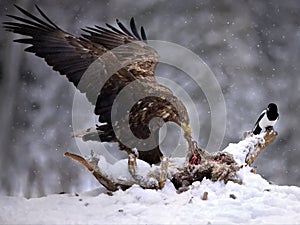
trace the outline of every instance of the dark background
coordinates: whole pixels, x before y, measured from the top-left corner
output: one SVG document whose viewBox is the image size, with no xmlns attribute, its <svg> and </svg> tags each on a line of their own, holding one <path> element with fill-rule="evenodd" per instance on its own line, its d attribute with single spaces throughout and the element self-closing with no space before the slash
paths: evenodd
<svg viewBox="0 0 300 225">
<path fill-rule="evenodd" d="M 77 35 L 81 34 L 80 27 L 96 25 L 104 25 L 105 22 L 114 23 L 114 19 L 118 18 L 125 22 L 133 16 L 138 24 L 145 27 L 148 38 L 173 42 L 188 48 L 200 56 L 212 70 L 219 82 L 225 97 L 227 113 L 226 131 L 223 148 L 231 142 L 238 142 L 244 131 L 251 129 L 260 112 L 270 102 L 277 102 L 280 112 L 280 119 L 276 126 L 279 136 L 276 141 L 264 151 L 255 164 L 259 173 L 273 183 L 300 186 L 300 160 L 299 137 L 300 129 L 298 121 L 300 109 L 300 79 L 299 75 L 300 47 L 300 1 L 262 1 L 258 0 L 240 1 L 227 0 L 223 1 L 188 1 L 176 0 L 132 1 L 128 0 L 96 1 L 91 0 L 81 1 L 68 0 L 58 1 L 43 0 L 39 1 L 16 1 L 0 0 L 0 22 L 11 20 L 5 14 L 18 14 L 13 6 L 14 2 L 30 11 L 34 11 L 34 3 L 38 4 L 52 20 L 65 30 Z M 75 142 L 70 136 L 72 129 L 71 117 L 74 88 L 65 78 L 52 71 L 43 60 L 23 51 L 24 46 L 11 42 L 16 36 L 6 32 L 1 26 L 0 46 L 0 193 L 10 195 L 37 196 L 64 191 L 69 192 L 88 190 L 98 185 L 92 176 L 79 165 L 62 156 L 65 151 L 79 152 Z M 187 79 L 180 71 L 162 65 L 157 68 L 157 74 L 182 84 L 199 106 L 199 116 L 201 125 L 200 146 L 206 146 L 210 131 L 210 116 L 207 101 L 197 86 Z"/>
</svg>

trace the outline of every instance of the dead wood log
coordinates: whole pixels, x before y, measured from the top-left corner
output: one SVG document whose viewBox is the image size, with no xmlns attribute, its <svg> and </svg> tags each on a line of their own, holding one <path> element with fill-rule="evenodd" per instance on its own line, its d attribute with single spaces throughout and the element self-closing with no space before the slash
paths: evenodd
<svg viewBox="0 0 300 225">
<path fill-rule="evenodd" d="M 279 134 L 276 131 L 272 130 L 268 130 L 264 136 L 264 142 L 262 143 L 257 143 L 256 147 L 255 145 L 255 150 L 256 150 L 252 155 L 250 149 L 248 153 L 247 155 L 245 160 L 247 165 L 250 166 L 262 151 L 270 144 L 277 138 L 275 137 Z"/>
<path fill-rule="evenodd" d="M 67 151 L 64 155 L 71 158 L 84 166 L 90 171 L 92 172 L 92 173 L 99 183 L 100 183 L 106 188 L 110 191 L 114 191 L 118 190 L 118 186 L 114 184 L 111 180 L 102 174 L 101 171 L 97 170 L 95 170 L 96 165 L 92 165 L 88 162 L 82 157 L 78 155 L 68 152 Z M 123 188 L 127 189 L 124 187 L 123 187 Z M 122 189 L 122 186 L 121 187 Z"/>
<path fill-rule="evenodd" d="M 200 148 L 196 144 L 194 155 L 189 159 L 185 165 L 177 165 L 172 165 L 172 170 L 168 171 L 169 161 L 167 158 L 163 158 L 160 167 L 154 166 L 156 169 L 151 171 L 146 177 L 140 177 L 127 180 L 123 180 L 119 178 L 114 178 L 102 172 L 98 165 L 99 159 L 93 156 L 91 160 L 87 160 L 80 156 L 66 151 L 65 156 L 69 157 L 86 167 L 102 185 L 110 191 L 115 191 L 119 189 L 125 190 L 135 184 L 147 189 L 160 189 L 164 187 L 167 178 L 169 178 L 179 193 L 189 189 L 191 184 L 196 181 L 201 181 L 205 178 L 214 181 L 223 181 L 226 183 L 230 181 L 241 184 L 242 180 L 238 177 L 237 172 L 245 165 L 250 166 L 258 156 L 267 146 L 273 142 L 278 134 L 275 130 L 269 130 L 263 135 L 254 135 L 250 133 L 245 135 L 245 139 L 236 144 L 232 144 L 228 152 L 225 150 L 218 152 L 211 153 Z M 83 137 L 86 135 L 90 135 L 88 130 L 75 136 Z M 239 155 L 235 154 L 237 149 L 239 151 Z M 95 132 L 91 131 L 94 136 Z"/>
<path fill-rule="evenodd" d="M 136 176 L 131 179 L 124 179 L 111 177 L 107 174 L 104 174 L 101 170 L 98 165 L 99 159 L 93 156 L 89 161 L 80 156 L 69 152 L 65 152 L 64 155 L 78 162 L 88 169 L 92 173 L 99 183 L 103 185 L 107 190 L 111 191 L 115 191 L 120 189 L 125 190 L 134 185 L 135 184 L 147 189 L 161 189 L 164 187 L 167 177 L 168 160 L 165 156 L 162 160 L 162 162 L 158 170 L 150 171 L 147 177 Z"/>
</svg>

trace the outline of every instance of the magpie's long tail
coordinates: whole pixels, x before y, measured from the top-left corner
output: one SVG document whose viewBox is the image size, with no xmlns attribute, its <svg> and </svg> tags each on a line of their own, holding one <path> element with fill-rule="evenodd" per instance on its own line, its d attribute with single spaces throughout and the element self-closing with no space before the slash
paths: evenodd
<svg viewBox="0 0 300 225">
<path fill-rule="evenodd" d="M 257 124 L 253 130 L 253 134 L 255 135 L 260 134 L 260 133 L 262 130 L 258 124 Z"/>
</svg>

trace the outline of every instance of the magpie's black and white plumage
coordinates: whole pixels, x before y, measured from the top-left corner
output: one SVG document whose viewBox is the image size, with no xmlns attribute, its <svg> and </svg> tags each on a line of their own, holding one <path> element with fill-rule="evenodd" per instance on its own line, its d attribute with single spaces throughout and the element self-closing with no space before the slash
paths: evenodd
<svg viewBox="0 0 300 225">
<path fill-rule="evenodd" d="M 277 105 L 274 103 L 270 103 L 266 109 L 262 112 L 257 121 L 253 130 L 253 134 L 256 135 L 261 133 L 261 131 L 265 129 L 265 130 L 273 128 L 279 117 Z"/>
</svg>

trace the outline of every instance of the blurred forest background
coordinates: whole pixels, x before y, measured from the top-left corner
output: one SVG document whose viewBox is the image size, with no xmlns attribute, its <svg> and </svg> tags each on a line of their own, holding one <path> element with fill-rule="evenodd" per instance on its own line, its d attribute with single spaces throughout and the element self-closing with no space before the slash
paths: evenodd
<svg viewBox="0 0 300 225">
<path fill-rule="evenodd" d="M 276 1 L 247 0 L 237 1 L 231 0 L 219 1 L 199 0 L 195 1 L 167 0 L 140 1 L 124 0 L 87 0 L 83 1 L 65 0 L 41 0 L 37 1 L 25 0 L 20 1 L 0 0 L 0 22 L 12 20 L 6 14 L 18 14 L 12 4 L 18 4 L 32 12 L 37 12 L 34 8 L 34 3 L 38 4 L 50 18 L 65 30 L 77 35 L 81 34 L 81 27 L 115 22 L 115 18 L 120 18 L 125 24 L 133 15 L 138 25 L 144 25 L 149 39 L 173 42 L 188 48 L 200 56 L 212 70 L 219 82 L 225 97 L 227 113 L 226 131 L 223 148 L 231 142 L 239 142 L 243 132 L 252 128 L 260 112 L 272 101 L 279 105 L 280 119 L 276 126 L 279 133 L 277 140 L 263 152 L 256 162 L 258 172 L 270 181 L 277 184 L 296 185 L 300 186 L 300 148 L 299 139 L 300 127 L 298 122 L 300 111 L 300 6 L 299 0 Z M 75 142 L 70 136 L 72 129 L 72 104 L 75 88 L 63 77 L 52 71 L 43 60 L 23 51 L 24 45 L 13 43 L 12 39 L 18 37 L 6 32 L 1 26 L 0 46 L 0 194 L 29 196 L 40 196 L 51 193 L 82 191 L 97 187 L 97 182 L 84 168 L 62 155 L 66 151 L 79 152 Z M 207 101 L 199 89 L 179 71 L 172 68 L 161 65 L 157 68 L 157 74 L 163 77 L 170 78 L 183 86 L 198 104 L 199 115 L 201 126 L 199 145 L 205 146 L 210 133 L 210 115 Z"/>
</svg>

